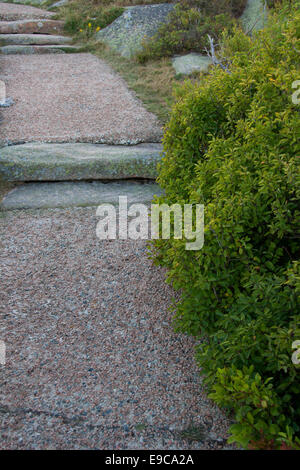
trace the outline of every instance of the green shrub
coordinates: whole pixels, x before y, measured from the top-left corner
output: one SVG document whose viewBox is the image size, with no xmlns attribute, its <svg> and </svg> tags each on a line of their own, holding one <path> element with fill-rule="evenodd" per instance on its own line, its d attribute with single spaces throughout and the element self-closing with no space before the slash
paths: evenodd
<svg viewBox="0 0 300 470">
<path fill-rule="evenodd" d="M 292 6 L 286 6 L 270 16 L 267 28 L 250 38 L 237 29 L 233 35 L 223 34 L 222 52 L 231 64 L 229 73 L 217 68 L 195 85 L 187 82 L 180 91 L 164 136 L 164 155 L 160 168 L 159 182 L 166 194 L 158 200 L 165 203 L 197 203 L 205 205 L 205 242 L 202 251 L 185 251 L 185 240 L 159 240 L 154 242 L 153 259 L 168 268 L 168 281 L 182 292 L 181 302 L 176 305 L 175 325 L 178 330 L 206 338 L 197 349 L 197 360 L 205 375 L 212 398 L 219 404 L 234 412 L 236 423 L 232 429 L 232 440 L 246 446 L 265 448 L 300 446 L 300 368 L 292 362 L 292 342 L 300 339 L 300 299 L 299 228 L 300 224 L 299 151 L 300 106 L 292 103 L 292 83 L 299 78 L 299 25 L 300 19 L 299 0 L 295 0 Z"/>
<path fill-rule="evenodd" d="M 243 10 L 246 4 L 246 0 L 210 0 L 209 2 L 202 0 L 185 0 L 178 4 L 170 14 L 168 23 L 162 25 L 157 33 L 152 38 L 145 38 L 143 45 L 143 50 L 136 55 L 139 62 L 143 63 L 150 59 L 156 59 L 165 56 L 170 56 L 189 51 L 194 51 L 204 53 L 205 49 L 208 45 L 208 40 L 207 35 L 209 34 L 217 41 L 223 31 L 232 28 L 235 23 L 234 17 L 239 15 Z"/>
</svg>

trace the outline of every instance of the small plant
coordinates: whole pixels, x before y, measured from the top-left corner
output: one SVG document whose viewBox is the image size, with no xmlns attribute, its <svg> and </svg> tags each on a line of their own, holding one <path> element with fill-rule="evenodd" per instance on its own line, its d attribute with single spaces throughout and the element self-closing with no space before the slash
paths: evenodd
<svg viewBox="0 0 300 470">
<path fill-rule="evenodd" d="M 80 28 L 79 32 L 82 39 L 87 40 L 91 39 L 95 34 L 95 33 L 100 31 L 102 27 L 98 26 L 97 26 L 90 21 L 89 21 L 85 27 Z"/>
</svg>

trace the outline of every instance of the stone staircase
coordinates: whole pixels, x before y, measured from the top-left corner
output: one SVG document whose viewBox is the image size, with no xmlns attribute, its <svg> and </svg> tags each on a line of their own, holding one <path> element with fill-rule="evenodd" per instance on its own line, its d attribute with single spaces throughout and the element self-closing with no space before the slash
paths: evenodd
<svg viewBox="0 0 300 470">
<path fill-rule="evenodd" d="M 47 19 L 24 19 L 26 20 L 6 21 L 0 21 L 0 34 L 44 34 L 55 35 L 63 33 L 63 28 L 64 24 L 62 21 Z"/>
<path fill-rule="evenodd" d="M 25 11 L 23 5 L 9 5 L 15 8 L 12 12 L 5 12 L 5 7 L 0 7 L 0 53 L 5 54 L 36 54 L 77 52 L 80 48 L 71 44 L 73 38 L 63 36 L 63 22 L 52 19 L 53 13 L 43 10 L 37 8 L 29 7 L 29 11 L 34 17 L 28 18 L 25 13 L 28 8 L 27 6 Z"/>
<path fill-rule="evenodd" d="M 160 159 L 160 154 L 162 149 L 160 144 L 142 144 L 131 146 L 79 143 L 56 144 L 38 143 L 29 143 L 21 145 L 5 147 L 1 149 L 0 160 L 0 178 L 12 182 L 51 181 L 113 180 L 132 179 L 155 179 L 157 175 L 156 167 Z"/>
<path fill-rule="evenodd" d="M 117 145 L 120 126 L 115 131 L 114 145 L 94 143 L 95 139 L 102 141 L 103 121 L 97 121 L 98 135 L 92 135 L 92 127 L 88 127 L 89 136 L 84 136 L 75 143 L 71 135 L 74 125 L 79 133 L 83 131 L 75 116 L 83 112 L 86 106 L 94 113 L 88 95 L 85 91 L 86 79 L 82 79 L 82 86 L 76 88 L 76 75 L 80 75 L 85 67 L 86 54 L 80 54 L 73 58 L 52 57 L 52 53 L 77 52 L 78 48 L 71 44 L 72 39 L 63 35 L 63 22 L 52 19 L 52 13 L 23 5 L 4 4 L 0 2 L 0 53 L 2 53 L 2 75 L 15 102 L 13 106 L 17 112 L 7 129 L 5 119 L 0 128 L 0 180 L 17 183 L 17 187 L 5 197 L 0 206 L 2 210 L 53 208 L 77 206 L 93 206 L 105 203 L 117 204 L 120 196 L 127 196 L 128 202 L 151 203 L 154 194 L 160 194 L 160 189 L 154 182 L 157 175 L 157 165 L 160 160 L 162 148 L 158 140 L 142 139 L 140 143 L 128 145 Z M 70 128 L 70 138 L 63 141 L 55 138 L 50 140 L 43 132 L 51 119 L 62 124 L 75 115 Z M 49 101 L 49 107 L 38 110 L 37 105 L 28 108 L 28 103 L 35 100 L 37 96 L 43 96 L 43 103 L 52 89 L 55 103 L 60 99 L 64 104 L 56 112 Z M 21 129 L 20 115 L 34 127 L 35 115 L 29 114 L 32 110 L 40 116 L 44 124 L 39 128 L 40 132 L 33 133 L 33 138 L 28 137 Z M 100 73 L 94 68 L 90 73 L 98 78 L 90 87 L 99 98 L 99 86 L 106 91 L 108 84 L 101 85 L 108 71 L 105 67 Z M 136 121 L 130 121 L 125 113 L 122 125 L 128 130 L 128 139 L 134 141 Z M 113 102 L 107 90 L 102 96 L 104 103 L 107 99 L 115 111 L 111 118 L 114 122 L 118 115 L 118 104 Z M 5 57 L 5 55 L 21 55 L 46 54 L 45 58 L 39 57 L 28 57 L 21 60 L 16 57 Z M 15 127 L 19 130 L 21 140 L 10 139 L 8 133 Z M 122 102 L 128 92 L 125 86 L 122 90 L 114 88 Z M 12 87 L 12 75 L 23 78 L 18 87 Z M 55 76 L 61 77 L 60 71 L 69 75 L 62 84 Z M 62 97 L 57 91 L 67 87 L 72 90 Z M 28 83 L 36 90 L 33 95 L 28 94 Z M 71 107 L 72 115 L 62 113 L 65 107 Z M 75 105 L 72 93 L 81 97 Z M 2 112 L 8 119 L 12 108 Z M 133 103 L 130 98 L 128 105 L 134 115 Z M 51 76 L 54 81 L 51 85 L 47 79 Z M 91 67 L 99 66 L 91 60 Z M 107 117 L 108 107 L 104 113 Z M 19 86 L 23 90 L 19 94 Z M 149 119 L 150 115 L 143 118 Z"/>
<path fill-rule="evenodd" d="M 68 144 L 27 143 L 27 144 L 2 147 L 0 154 L 0 179 L 11 182 L 25 183 L 10 192 L 4 199 L 0 207 L 3 211 L 21 209 L 28 209 L 93 206 L 105 203 L 117 204 L 120 196 L 127 196 L 129 203 L 137 203 L 150 204 L 154 196 L 161 194 L 160 188 L 154 182 L 157 175 L 157 165 L 160 161 L 162 148 L 160 144 L 142 144 L 131 146 L 80 143 Z"/>
<path fill-rule="evenodd" d="M 4 54 L 36 54 L 55 53 L 78 52 L 79 47 L 71 45 L 72 39 L 64 36 L 47 34 L 34 34 L 0 34 L 0 44 L 1 46 L 0 51 Z"/>
</svg>

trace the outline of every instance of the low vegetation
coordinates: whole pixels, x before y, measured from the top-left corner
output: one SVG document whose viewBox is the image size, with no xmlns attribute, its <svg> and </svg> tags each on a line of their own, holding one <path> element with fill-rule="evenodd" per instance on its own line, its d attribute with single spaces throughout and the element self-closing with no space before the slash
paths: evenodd
<svg viewBox="0 0 300 470">
<path fill-rule="evenodd" d="M 106 27 L 113 22 L 116 18 L 122 14 L 125 6 L 143 5 L 163 3 L 170 3 L 170 1 L 156 0 L 157 1 L 145 0 L 84 0 L 72 0 L 69 4 L 59 9 L 60 14 L 65 18 L 65 31 L 81 39 L 87 38 L 88 40 L 97 29 Z"/>
<path fill-rule="evenodd" d="M 166 194 L 158 200 L 162 203 L 197 203 L 205 205 L 205 242 L 202 251 L 185 251 L 186 240 L 158 240 L 153 245 L 153 260 L 168 269 L 168 282 L 182 292 L 181 301 L 174 306 L 176 329 L 204 339 L 197 349 L 197 358 L 212 398 L 219 405 L 226 408 L 234 419 L 230 441 L 246 447 L 264 449 L 300 448 L 300 366 L 292 362 L 293 342 L 300 339 L 300 290 L 299 231 L 300 222 L 299 151 L 300 107 L 292 102 L 292 83 L 299 78 L 300 23 L 299 0 L 283 2 L 283 6 L 270 16 L 268 26 L 251 38 L 237 29 L 233 35 L 224 33 L 222 51 L 231 67 L 227 72 L 218 67 L 196 84 L 186 83 L 180 88 L 164 138 L 164 156 L 160 169 L 159 182 Z"/>
<path fill-rule="evenodd" d="M 65 21 L 65 32 L 74 36 L 78 39 L 84 40 L 90 39 L 96 31 L 107 26 L 114 21 L 117 17 L 121 15 L 123 11 L 122 7 L 112 2 L 95 2 L 91 0 L 83 2 L 78 0 L 74 0 L 59 10 Z"/>
<path fill-rule="evenodd" d="M 161 26 L 159 30 L 153 37 L 144 39 L 143 49 L 138 55 L 138 60 L 143 63 L 149 60 L 192 51 L 204 54 L 205 50 L 208 45 L 208 33 L 217 43 L 223 31 L 232 29 L 237 22 L 236 20 L 242 13 L 248 0 L 210 0 L 209 2 L 205 0 L 184 0 L 176 5 L 175 9 L 171 12 L 169 22 Z"/>
</svg>

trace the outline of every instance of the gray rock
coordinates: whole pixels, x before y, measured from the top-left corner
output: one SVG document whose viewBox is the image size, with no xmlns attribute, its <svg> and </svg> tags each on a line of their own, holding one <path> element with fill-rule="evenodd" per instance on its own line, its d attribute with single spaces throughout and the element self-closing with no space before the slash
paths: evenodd
<svg viewBox="0 0 300 470">
<path fill-rule="evenodd" d="M 162 146 L 158 144 L 142 144 L 134 146 L 126 146 L 78 143 L 72 144 L 61 144 L 29 143 L 23 145 L 9 146 L 2 149 L 0 156 L 0 178 L 9 181 L 53 181 L 96 180 L 105 179 L 110 180 L 136 178 L 156 179 L 157 175 L 157 165 L 161 157 Z"/>
<path fill-rule="evenodd" d="M 42 46 L 30 45 L 11 45 L 7 46 L 0 47 L 0 51 L 2 54 L 9 55 L 21 54 L 26 55 L 36 54 L 63 53 L 73 53 L 80 52 L 80 47 L 68 45 L 46 45 Z"/>
<path fill-rule="evenodd" d="M 0 46 L 15 45 L 63 45 L 72 43 L 72 38 L 63 36 L 56 35 L 40 34 L 2 34 L 0 37 Z"/>
<path fill-rule="evenodd" d="M 150 204 L 153 199 L 154 195 L 160 195 L 161 191 L 158 185 L 151 183 L 122 182 L 104 183 L 96 181 L 92 182 L 67 182 L 45 183 L 30 183 L 19 186 L 11 191 L 7 195 L 3 200 L 0 208 L 5 211 L 9 210 L 66 207 L 80 207 L 97 206 L 104 203 L 118 204 L 119 200 L 119 196 L 128 196 L 128 204 L 137 203 Z"/>
<path fill-rule="evenodd" d="M 172 62 L 175 70 L 177 74 L 182 74 L 186 75 L 190 74 L 195 71 L 206 71 L 211 63 L 212 65 L 212 60 L 207 56 L 202 55 L 197 53 L 191 53 L 186 55 L 173 58 Z"/>
<path fill-rule="evenodd" d="M 59 1 L 58 1 L 53 4 L 48 8 L 50 9 L 57 8 L 65 5 L 68 4 L 69 0 L 61 0 Z"/>
<path fill-rule="evenodd" d="M 263 28 L 266 22 L 267 18 L 267 11 L 264 7 L 264 0 L 248 0 L 247 5 L 240 19 L 242 23 L 243 29 L 247 32 L 255 31 L 259 30 Z"/>
<path fill-rule="evenodd" d="M 157 5 L 151 5 L 130 7 L 118 18 L 110 25 L 101 31 L 98 32 L 96 36 L 98 40 L 107 43 L 110 47 L 118 52 L 123 56 L 130 57 L 140 50 L 142 46 L 142 41 L 145 36 L 150 37 L 156 33 L 160 25 L 167 22 L 168 16 L 175 6 L 172 4 L 159 4 Z"/>
<path fill-rule="evenodd" d="M 261 0 L 248 0 L 247 5 L 240 19 L 244 29 L 246 31 L 258 30 L 263 28 L 267 18 L 267 12 L 264 8 L 264 2 Z M 186 55 L 172 58 L 173 66 L 177 74 L 188 75 L 195 71 L 206 71 L 213 61 L 209 57 L 196 53 L 191 53 Z"/>
</svg>

